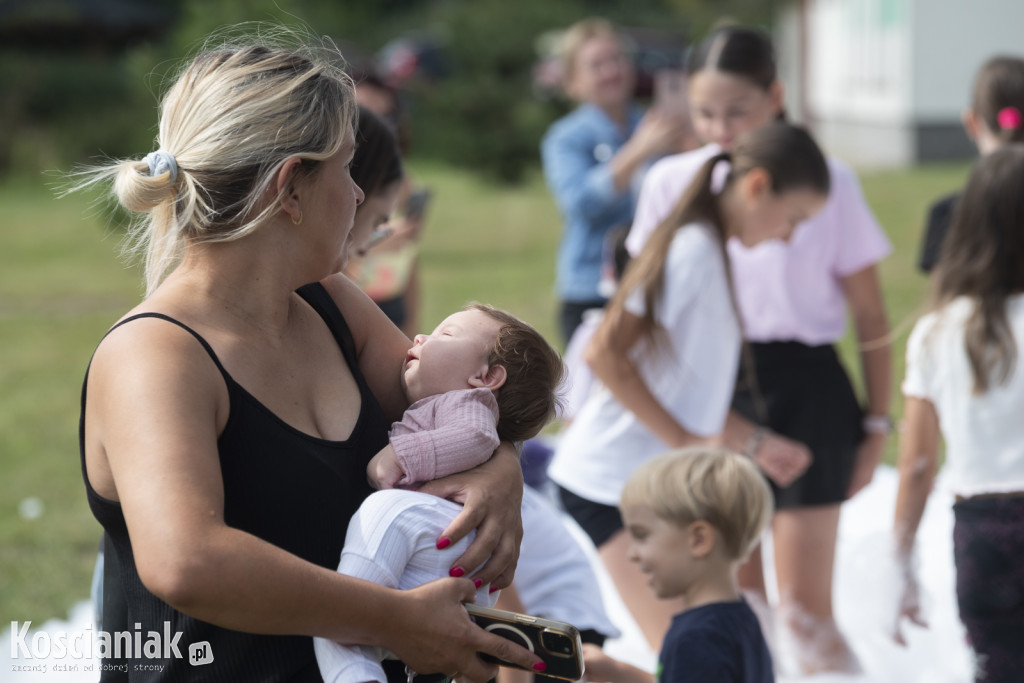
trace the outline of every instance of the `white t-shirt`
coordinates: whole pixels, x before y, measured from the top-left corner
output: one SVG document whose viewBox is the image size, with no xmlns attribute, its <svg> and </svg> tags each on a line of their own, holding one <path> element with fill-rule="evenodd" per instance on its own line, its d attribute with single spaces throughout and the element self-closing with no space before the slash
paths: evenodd
<svg viewBox="0 0 1024 683">
<path fill-rule="evenodd" d="M 523 536 L 515 578 L 515 587 L 528 614 L 567 622 L 582 630 L 592 629 L 610 638 L 619 637 L 619 632 L 606 614 L 597 577 L 583 548 L 565 525 L 565 515 L 541 493 L 526 485 L 523 495 L 522 510 Z"/>
<path fill-rule="evenodd" d="M 476 536 L 472 533 L 442 551 L 436 548 L 436 540 L 462 509 L 460 505 L 433 495 L 408 490 L 391 489 L 374 492 L 362 504 L 350 521 L 338 571 L 347 575 L 368 580 L 387 587 L 407 590 L 436 579 L 448 576 L 449 569 Z M 326 683 L 346 683 L 387 680 L 380 662 L 389 654 L 381 648 L 357 645 L 346 646 L 324 638 L 314 638 L 314 648 L 321 674 Z M 475 603 L 493 607 L 498 593 L 490 594 L 488 583 L 477 590 Z"/>
<path fill-rule="evenodd" d="M 963 297 L 956 299 L 941 310 L 924 316 L 917 323 L 908 341 L 906 376 L 902 386 L 905 396 L 928 399 L 935 407 L 946 446 L 946 470 L 954 493 L 967 496 L 999 492 L 1024 492 L 1024 333 L 1024 295 L 1016 295 L 1007 301 L 1008 318 L 1018 349 L 1016 366 L 1008 382 L 1001 385 L 991 385 L 986 393 L 977 396 L 972 393 L 974 383 L 965 348 L 964 325 L 973 310 L 973 302 Z"/>
<path fill-rule="evenodd" d="M 664 332 L 664 343 L 650 348 L 647 342 L 641 341 L 629 352 L 647 386 L 670 414 L 688 431 L 702 437 L 716 436 L 722 429 L 732 397 L 740 349 L 740 330 L 730 297 L 723 256 L 717 237 L 707 225 L 689 224 L 676 233 L 667 254 L 663 295 L 654 317 Z M 598 386 L 560 439 L 548 471 L 550 479 L 583 498 L 607 505 L 617 505 L 624 482 L 638 465 L 667 450 L 667 445 L 657 438 L 632 412 L 623 407 L 605 386 Z M 635 315 L 644 314 L 643 292 L 638 289 L 629 294 L 625 308 Z"/>
<path fill-rule="evenodd" d="M 808 220 L 799 224 L 788 242 L 771 238 L 748 248 L 736 239 L 729 240 L 728 247 L 737 302 L 747 340 L 757 342 L 796 340 L 811 345 L 834 343 L 844 335 L 847 315 L 842 279 L 878 262 L 891 251 L 891 245 L 865 201 L 856 175 L 845 164 L 829 158 L 831 189 L 825 206 Z M 707 145 L 699 149 L 665 158 L 656 163 L 645 177 L 626 247 L 634 255 L 638 254 L 657 225 L 668 216 L 705 162 L 721 150 L 715 145 Z M 723 184 L 730 164 L 723 162 L 715 166 L 715 188 Z"/>
</svg>

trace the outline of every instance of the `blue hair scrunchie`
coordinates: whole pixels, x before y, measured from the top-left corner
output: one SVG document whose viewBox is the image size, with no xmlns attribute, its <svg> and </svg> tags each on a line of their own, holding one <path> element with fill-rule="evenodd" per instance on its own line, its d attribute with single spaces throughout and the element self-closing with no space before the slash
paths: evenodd
<svg viewBox="0 0 1024 683">
<path fill-rule="evenodd" d="M 147 155 L 144 160 L 149 165 L 149 176 L 156 176 L 161 175 L 166 172 L 170 172 L 170 181 L 174 183 L 178 174 L 178 168 L 177 163 L 173 155 L 166 151 L 162 150 L 158 150 Z"/>
</svg>

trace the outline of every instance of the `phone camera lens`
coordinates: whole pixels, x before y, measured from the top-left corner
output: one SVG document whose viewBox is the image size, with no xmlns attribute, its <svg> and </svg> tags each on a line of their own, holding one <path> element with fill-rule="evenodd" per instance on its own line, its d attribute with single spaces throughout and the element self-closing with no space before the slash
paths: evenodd
<svg viewBox="0 0 1024 683">
<path fill-rule="evenodd" d="M 573 641 L 568 637 L 562 634 L 550 631 L 544 631 L 541 637 L 542 643 L 545 649 L 553 653 L 566 656 L 571 656 L 574 650 Z"/>
</svg>

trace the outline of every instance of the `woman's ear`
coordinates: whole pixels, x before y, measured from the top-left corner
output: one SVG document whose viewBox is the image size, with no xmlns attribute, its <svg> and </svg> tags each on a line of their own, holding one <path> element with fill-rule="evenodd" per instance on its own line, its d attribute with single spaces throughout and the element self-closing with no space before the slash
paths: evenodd
<svg viewBox="0 0 1024 683">
<path fill-rule="evenodd" d="M 296 188 L 296 180 L 299 176 L 302 160 L 298 157 L 291 157 L 286 160 L 277 174 L 271 189 L 279 199 L 283 210 L 295 221 L 301 221 L 301 208 Z"/>
<path fill-rule="evenodd" d="M 500 365 L 492 365 L 486 367 L 478 374 L 470 378 L 469 383 L 472 386 L 478 388 L 486 388 L 494 391 L 503 386 L 507 378 L 507 373 L 505 368 Z"/>
</svg>

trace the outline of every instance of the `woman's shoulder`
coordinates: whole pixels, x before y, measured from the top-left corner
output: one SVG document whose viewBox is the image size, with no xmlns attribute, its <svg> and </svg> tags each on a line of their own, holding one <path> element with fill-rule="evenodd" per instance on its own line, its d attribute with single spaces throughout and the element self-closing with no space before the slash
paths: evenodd
<svg viewBox="0 0 1024 683">
<path fill-rule="evenodd" d="M 939 308 L 925 312 L 915 323 L 907 342 L 908 353 L 920 349 L 937 335 L 957 334 L 957 339 L 962 334 L 964 325 L 974 309 L 974 303 L 967 297 L 956 297 Z"/>
<path fill-rule="evenodd" d="M 713 261 L 712 256 L 716 257 L 718 261 L 722 260 L 721 244 L 719 236 L 713 227 L 704 221 L 696 221 L 684 225 L 678 229 L 672 240 L 669 253 L 678 257 L 684 255 L 689 259 L 702 262 L 706 259 Z"/>
<path fill-rule="evenodd" d="M 667 185 L 683 187 L 687 186 L 706 161 L 720 152 L 720 148 L 712 143 L 696 149 L 663 157 L 653 164 L 645 176 L 645 184 L 657 185 Z"/>
<path fill-rule="evenodd" d="M 857 173 L 852 166 L 845 161 L 836 157 L 828 156 L 826 160 L 829 169 L 832 188 L 832 192 L 845 193 L 855 189 L 859 194 L 860 190 L 860 181 Z"/>
<path fill-rule="evenodd" d="M 578 106 L 553 122 L 548 128 L 544 137 L 547 141 L 575 136 L 582 134 L 597 124 L 596 108 L 591 105 L 584 104 Z"/>
<path fill-rule="evenodd" d="M 673 237 L 666 256 L 666 278 L 676 282 L 692 282 L 707 285 L 721 274 L 724 278 L 725 266 L 720 241 L 714 229 L 708 224 L 701 222 L 694 222 L 682 226 Z"/>
</svg>

